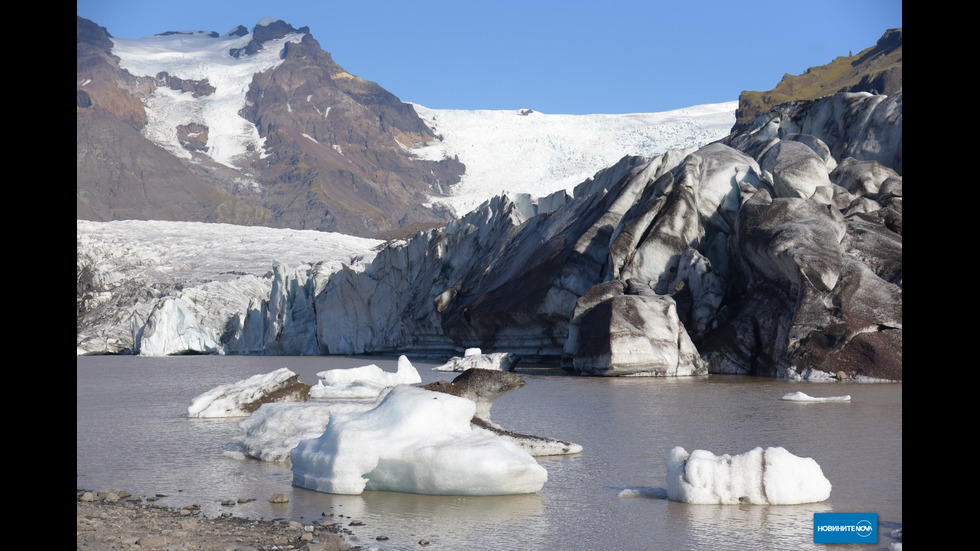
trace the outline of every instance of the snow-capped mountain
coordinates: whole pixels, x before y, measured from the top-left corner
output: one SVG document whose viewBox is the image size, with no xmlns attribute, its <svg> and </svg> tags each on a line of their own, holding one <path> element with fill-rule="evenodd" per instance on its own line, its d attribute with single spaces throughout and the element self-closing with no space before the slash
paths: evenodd
<svg viewBox="0 0 980 551">
<path fill-rule="evenodd" d="M 329 231 L 365 236 L 413 224 L 445 223 L 450 216 L 423 205 L 438 187 L 457 182 L 464 167 L 453 159 L 429 161 L 416 158 L 409 150 L 436 138 L 410 107 L 378 85 L 350 74 L 332 60 L 307 31 L 278 20 L 263 20 L 250 31 L 241 26 L 223 35 L 207 32 L 171 32 L 131 41 L 114 38 L 95 23 L 79 18 L 77 28 L 77 218 L 90 220 L 147 219 L 214 222 Z"/>
<path fill-rule="evenodd" d="M 573 186 L 627 155 L 654 156 L 671 149 L 703 145 L 726 135 L 734 122 L 735 102 L 650 114 L 602 115 L 554 115 L 530 111 L 477 111 L 441 110 L 405 103 L 375 84 L 351 75 L 333 61 L 307 31 L 278 20 L 263 19 L 251 31 L 241 26 L 223 35 L 204 31 L 169 32 L 138 39 L 117 39 L 92 22 L 78 18 L 78 217 L 91 220 L 148 219 L 216 222 L 331 231 L 371 237 L 396 229 L 446 224 L 497 192 L 541 196 Z"/>
</svg>

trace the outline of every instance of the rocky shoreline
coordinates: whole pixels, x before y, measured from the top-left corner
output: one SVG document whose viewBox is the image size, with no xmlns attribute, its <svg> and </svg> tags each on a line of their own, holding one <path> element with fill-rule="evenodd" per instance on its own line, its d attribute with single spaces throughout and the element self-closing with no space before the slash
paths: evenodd
<svg viewBox="0 0 980 551">
<path fill-rule="evenodd" d="M 217 551 L 344 551 L 360 549 L 344 542 L 342 525 L 327 518 L 308 524 L 292 521 L 251 520 L 227 514 L 215 517 L 202 514 L 198 506 L 190 505 L 179 509 L 155 504 L 156 497 L 144 497 L 120 490 L 106 490 L 92 491 L 77 488 L 76 511 L 76 550 L 81 551 L 109 550 L 180 551 L 200 550 Z"/>
</svg>

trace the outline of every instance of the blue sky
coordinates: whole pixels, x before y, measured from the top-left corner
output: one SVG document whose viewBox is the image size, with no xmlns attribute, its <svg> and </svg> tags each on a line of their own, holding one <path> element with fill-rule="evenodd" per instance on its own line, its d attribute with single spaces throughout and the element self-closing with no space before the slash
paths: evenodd
<svg viewBox="0 0 980 551">
<path fill-rule="evenodd" d="M 389 0 L 77 0 L 77 15 L 90 19 L 119 38 L 138 38 L 172 30 L 210 30 L 223 34 L 240 24 L 250 29 L 265 16 L 281 19 L 298 28 L 306 25 L 317 42 L 348 72 L 377 83 L 403 100 L 438 109 L 532 109 L 551 114 L 644 113 L 737 100 L 741 90 L 770 90 L 785 73 L 796 74 L 874 45 L 886 29 L 902 27 L 902 0 L 824 0 L 815 3 L 790 0 L 686 0 L 521 1 L 419 0 L 412 2 Z"/>
</svg>

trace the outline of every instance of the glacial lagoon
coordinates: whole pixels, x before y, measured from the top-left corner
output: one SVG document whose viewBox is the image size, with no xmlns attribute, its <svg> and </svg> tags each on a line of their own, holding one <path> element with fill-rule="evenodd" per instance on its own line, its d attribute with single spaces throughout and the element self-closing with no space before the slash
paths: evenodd
<svg viewBox="0 0 980 551">
<path fill-rule="evenodd" d="M 499 398 L 491 410 L 492 420 L 509 429 L 583 444 L 582 454 L 537 458 L 548 471 L 548 480 L 536 494 L 481 497 L 433 496 L 371 491 L 358 495 L 334 495 L 293 487 L 289 465 L 233 458 L 228 452 L 243 433 L 238 419 L 187 419 L 189 400 L 216 386 L 286 367 L 299 374 L 301 381 L 314 385 L 318 371 L 374 364 L 395 372 L 396 357 L 181 356 L 177 357 L 87 356 L 77 358 L 77 488 L 120 488 L 148 496 L 162 494 L 157 503 L 177 507 L 198 504 L 203 514 L 339 523 L 350 531 L 345 540 L 364 549 L 417 550 L 421 539 L 429 541 L 428 549 L 456 550 L 547 549 L 579 550 L 828 549 L 834 546 L 813 543 L 813 514 L 823 512 L 878 513 L 879 543 L 861 548 L 887 549 L 892 531 L 902 527 L 902 383 L 799 383 L 753 377 L 715 376 L 696 378 L 598 378 L 567 375 L 561 369 L 517 366 L 527 385 Z M 834 487 L 827 502 L 791 506 L 737 505 L 692 505 L 666 500 L 666 455 L 675 446 L 734 455 L 759 447 L 777 446 L 817 462 Z M 426 383 L 453 378 L 458 374 L 431 370 L 442 362 L 409 357 Z M 816 397 L 851 396 L 847 402 L 794 402 L 779 399 L 792 391 Z M 277 492 L 289 496 L 288 504 L 271 504 L 268 499 Z M 224 506 L 222 501 L 255 498 L 247 503 Z"/>
</svg>

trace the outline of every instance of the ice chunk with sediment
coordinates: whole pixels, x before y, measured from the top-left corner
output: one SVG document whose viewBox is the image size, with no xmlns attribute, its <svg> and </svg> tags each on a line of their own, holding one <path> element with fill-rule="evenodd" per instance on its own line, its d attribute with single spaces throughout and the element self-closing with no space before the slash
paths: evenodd
<svg viewBox="0 0 980 551">
<path fill-rule="evenodd" d="M 377 407 L 361 413 L 334 414 L 321 437 L 301 441 L 291 452 L 293 485 L 317 491 L 338 494 L 359 494 L 366 490 L 377 490 L 439 495 L 506 495 L 538 492 L 547 480 L 547 471 L 525 450 L 495 434 L 473 427 L 471 423 L 477 405 L 471 400 L 407 385 L 393 387 Z"/>
<path fill-rule="evenodd" d="M 782 505 L 820 502 L 830 498 L 831 484 L 823 474 L 821 468 L 813 459 L 797 457 L 782 447 L 756 448 L 736 456 L 724 455 L 718 456 L 707 450 L 696 450 L 690 453 L 681 447 L 675 447 L 667 455 L 667 493 L 670 500 L 696 504 L 733 504 L 744 503 Z"/>
<path fill-rule="evenodd" d="M 287 368 L 281 368 L 266 374 L 258 374 L 243 380 L 218 386 L 192 399 L 188 407 L 188 417 L 195 418 L 246 417 L 265 403 L 295 401 L 300 402 L 309 399 L 310 386 L 298 381 L 298 375 Z"/>
</svg>

